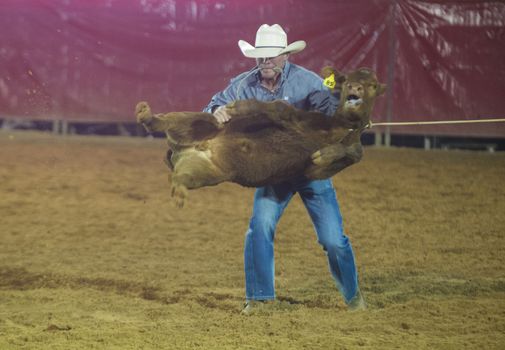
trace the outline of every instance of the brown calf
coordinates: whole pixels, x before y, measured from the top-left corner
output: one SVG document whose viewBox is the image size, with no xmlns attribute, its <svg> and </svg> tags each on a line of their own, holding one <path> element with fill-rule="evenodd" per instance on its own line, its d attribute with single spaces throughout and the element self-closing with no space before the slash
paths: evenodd
<svg viewBox="0 0 505 350">
<path fill-rule="evenodd" d="M 263 102 L 252 100 L 239 100 L 227 105 L 228 112 L 232 117 L 230 121 L 220 125 L 211 113 L 199 112 L 176 112 L 153 115 L 147 102 L 139 102 L 136 107 L 137 121 L 143 124 L 148 131 L 166 132 L 169 148 L 166 161 L 172 171 L 172 194 L 178 207 L 182 207 L 189 189 L 215 185 L 228 180 L 250 188 L 273 184 L 303 176 L 312 179 L 328 178 L 350 165 L 359 161 L 362 156 L 361 133 L 367 127 L 375 99 L 384 92 L 385 86 L 379 83 L 374 72 L 368 69 L 362 68 L 345 75 L 336 77 L 340 91 L 340 106 L 332 118 L 321 113 L 299 110 L 281 101 Z"/>
</svg>

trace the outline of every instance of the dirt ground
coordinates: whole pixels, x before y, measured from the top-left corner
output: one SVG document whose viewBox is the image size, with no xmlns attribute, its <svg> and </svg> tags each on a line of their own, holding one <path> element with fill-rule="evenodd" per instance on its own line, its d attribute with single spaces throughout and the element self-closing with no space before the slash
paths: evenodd
<svg viewBox="0 0 505 350">
<path fill-rule="evenodd" d="M 364 160 L 334 177 L 346 229 L 355 249 L 361 284 L 370 309 L 363 312 L 348 312 L 333 284 L 324 256 L 300 199 L 295 197 L 282 218 L 276 235 L 276 283 L 279 302 L 261 314 L 248 317 L 240 315 L 244 297 L 243 240 L 251 210 L 253 190 L 227 184 L 191 191 L 186 208 L 179 210 L 170 201 L 164 156 L 165 144 L 163 139 L 104 137 L 65 137 L 29 132 L 0 132 L 0 349 L 430 349 L 505 349 L 505 153 L 366 148 Z"/>
</svg>

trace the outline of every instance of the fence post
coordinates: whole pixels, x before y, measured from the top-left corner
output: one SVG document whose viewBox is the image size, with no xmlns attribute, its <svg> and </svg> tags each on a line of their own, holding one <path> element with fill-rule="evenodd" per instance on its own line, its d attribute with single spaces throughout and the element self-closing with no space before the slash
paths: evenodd
<svg viewBox="0 0 505 350">
<path fill-rule="evenodd" d="M 61 123 L 61 134 L 65 136 L 68 135 L 68 121 L 64 120 L 62 120 Z"/>
<path fill-rule="evenodd" d="M 389 30 L 389 43 L 388 48 L 389 52 L 388 57 L 387 84 L 387 104 L 386 121 L 391 123 L 393 111 L 393 88 L 394 76 L 396 43 L 395 34 L 395 24 L 396 14 L 397 0 L 392 0 L 390 1 Z M 390 126 L 386 126 L 385 130 L 384 141 L 385 146 L 389 147 L 391 144 L 391 133 Z"/>
<path fill-rule="evenodd" d="M 425 135 L 424 138 L 424 150 L 430 150 L 432 146 L 430 137 Z"/>
<path fill-rule="evenodd" d="M 382 144 L 382 133 L 380 131 L 376 130 L 374 133 L 375 137 L 374 138 L 374 145 L 377 146 L 381 146 Z"/>
<path fill-rule="evenodd" d="M 52 132 L 53 134 L 57 134 L 59 133 L 60 125 L 60 121 L 56 119 L 54 119 L 52 123 Z"/>
</svg>

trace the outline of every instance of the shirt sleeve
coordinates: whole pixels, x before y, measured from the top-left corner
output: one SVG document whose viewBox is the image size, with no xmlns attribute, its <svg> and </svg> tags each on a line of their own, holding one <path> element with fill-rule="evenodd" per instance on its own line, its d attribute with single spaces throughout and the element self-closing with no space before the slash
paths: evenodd
<svg viewBox="0 0 505 350">
<path fill-rule="evenodd" d="M 215 94 L 211 99 L 210 103 L 202 110 L 205 112 L 212 113 L 217 107 L 222 106 L 234 101 L 245 98 L 246 97 L 242 94 L 240 92 L 246 82 L 244 79 L 255 72 L 251 71 L 249 72 L 240 74 L 240 75 L 230 80 L 229 85 L 223 90 Z"/>
<path fill-rule="evenodd" d="M 315 90 L 308 95 L 308 98 L 311 110 L 316 110 L 325 114 L 328 116 L 333 116 L 339 104 L 339 100 L 338 100 L 337 96 L 333 95 L 330 90 L 321 84 L 320 88 Z"/>
<path fill-rule="evenodd" d="M 224 90 L 217 93 L 212 97 L 210 103 L 202 110 L 208 113 L 212 113 L 217 107 L 225 105 L 237 99 L 235 92 L 235 85 L 232 81 Z"/>
</svg>

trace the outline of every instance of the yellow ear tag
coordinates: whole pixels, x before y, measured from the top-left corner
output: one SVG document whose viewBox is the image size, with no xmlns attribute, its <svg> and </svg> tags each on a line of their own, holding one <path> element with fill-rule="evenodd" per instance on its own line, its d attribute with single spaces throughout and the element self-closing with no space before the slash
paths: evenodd
<svg viewBox="0 0 505 350">
<path fill-rule="evenodd" d="M 331 89 L 333 89 L 335 86 L 336 85 L 335 78 L 334 74 L 332 73 L 330 76 L 324 79 L 323 84 Z"/>
</svg>

